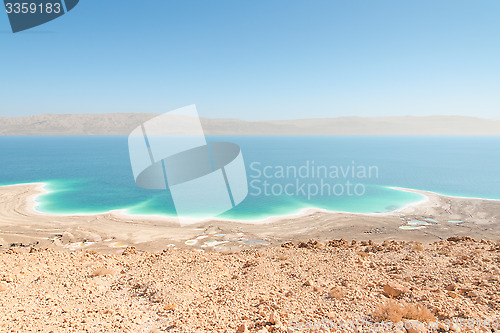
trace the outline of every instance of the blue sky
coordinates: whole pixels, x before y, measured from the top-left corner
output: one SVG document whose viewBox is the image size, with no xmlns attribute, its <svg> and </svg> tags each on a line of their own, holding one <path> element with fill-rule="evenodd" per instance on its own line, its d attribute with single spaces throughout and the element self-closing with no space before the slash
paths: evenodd
<svg viewBox="0 0 500 333">
<path fill-rule="evenodd" d="M 359 0 L 281 0 L 150 0 L 144 1 L 82 0 L 74 10 L 58 19 L 29 31 L 11 34 L 6 13 L 0 13 L 0 95 L 1 99 L 0 116 L 21 116 L 46 113 L 163 112 L 195 102 L 201 115 L 213 118 L 237 118 L 250 120 L 312 118 L 345 116 L 442 115 L 466 115 L 500 119 L 500 1 L 426 0 Z"/>
</svg>

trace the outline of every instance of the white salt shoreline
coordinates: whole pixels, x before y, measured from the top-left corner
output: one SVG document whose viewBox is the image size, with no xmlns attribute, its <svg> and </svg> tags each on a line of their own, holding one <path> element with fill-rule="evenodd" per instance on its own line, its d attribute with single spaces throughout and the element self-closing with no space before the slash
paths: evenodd
<svg viewBox="0 0 500 333">
<path fill-rule="evenodd" d="M 320 213 L 335 214 L 345 214 L 363 216 L 376 216 L 393 215 L 399 213 L 403 213 L 407 210 L 424 204 L 430 201 L 430 195 L 459 199 L 481 200 L 497 202 L 500 200 L 469 197 L 463 197 L 444 195 L 435 192 L 398 187 L 394 187 L 388 186 L 387 188 L 400 191 L 415 193 L 421 195 L 422 199 L 408 204 L 392 211 L 379 213 L 361 213 L 341 211 L 334 211 L 313 207 L 300 209 L 299 211 L 288 214 L 271 216 L 263 218 L 250 220 L 227 219 L 214 217 L 210 218 L 186 219 L 190 224 L 200 223 L 217 220 L 218 221 L 239 223 L 242 224 L 267 224 L 282 220 L 298 219 Z M 8 185 L 4 185 L 0 187 L 5 188 L 21 186 L 34 186 L 34 191 L 26 195 L 26 209 L 38 215 L 68 217 L 112 215 L 119 219 L 136 220 L 148 220 L 171 223 L 178 223 L 177 217 L 167 216 L 162 215 L 132 214 L 128 213 L 126 209 L 119 209 L 96 213 L 82 213 L 64 214 L 40 211 L 38 208 L 41 204 L 36 200 L 41 196 L 51 193 L 46 187 L 50 184 L 43 182 L 35 182 L 33 183 L 23 183 Z"/>
</svg>

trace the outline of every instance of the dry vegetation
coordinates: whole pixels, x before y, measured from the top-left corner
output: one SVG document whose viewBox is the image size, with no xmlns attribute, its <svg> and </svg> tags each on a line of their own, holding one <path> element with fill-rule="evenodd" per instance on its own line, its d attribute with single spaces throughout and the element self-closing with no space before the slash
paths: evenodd
<svg viewBox="0 0 500 333">
<path fill-rule="evenodd" d="M 373 314 L 374 319 L 378 321 L 390 321 L 396 323 L 405 320 L 417 320 L 423 322 L 427 322 L 436 320 L 436 318 L 429 309 L 421 305 L 413 304 L 407 304 L 403 302 L 399 302 L 395 300 L 390 299 L 385 303 L 381 305 Z"/>
</svg>

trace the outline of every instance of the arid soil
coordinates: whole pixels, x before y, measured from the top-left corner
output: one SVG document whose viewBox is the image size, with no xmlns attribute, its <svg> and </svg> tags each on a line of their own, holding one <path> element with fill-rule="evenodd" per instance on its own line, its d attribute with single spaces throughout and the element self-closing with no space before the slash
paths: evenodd
<svg viewBox="0 0 500 333">
<path fill-rule="evenodd" d="M 428 244 L 415 242 L 387 241 L 382 243 L 337 241 L 292 243 L 234 252 L 201 251 L 194 249 L 171 249 L 155 253 L 139 251 L 131 247 L 125 249 L 122 254 L 105 254 L 87 250 L 63 251 L 53 249 L 13 248 L 0 253 L 0 332 L 286 332 L 305 331 L 312 332 L 338 331 L 335 325 L 358 322 L 358 327 L 343 327 L 343 331 L 391 331 L 372 325 L 383 322 L 404 323 L 395 331 L 412 333 L 428 331 L 427 326 L 412 326 L 416 323 L 435 323 L 438 330 L 489 332 L 500 330 L 500 241 L 476 241 L 463 236 Z M 469 319 L 470 330 L 464 325 L 450 321 Z"/>
</svg>

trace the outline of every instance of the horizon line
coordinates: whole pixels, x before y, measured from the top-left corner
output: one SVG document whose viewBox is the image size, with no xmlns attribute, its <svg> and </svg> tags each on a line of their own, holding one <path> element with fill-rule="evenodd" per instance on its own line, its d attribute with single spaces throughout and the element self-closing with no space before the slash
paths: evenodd
<svg viewBox="0 0 500 333">
<path fill-rule="evenodd" d="M 397 118 L 467 118 L 485 120 L 491 120 L 498 121 L 500 118 L 492 118 L 467 115 L 456 115 L 436 114 L 434 115 L 400 115 L 378 116 L 359 116 L 355 115 L 343 116 L 321 117 L 301 118 L 270 119 L 251 120 L 239 118 L 231 118 L 205 117 L 201 116 L 200 118 L 210 120 L 236 120 L 248 122 L 265 122 L 288 121 L 313 120 L 336 119 L 354 118 L 365 119 Z M 40 116 L 94 116 L 117 115 L 159 115 L 163 113 L 151 112 L 152 113 L 144 112 L 108 112 L 104 113 L 44 113 L 20 116 L 4 116 L 0 115 L 0 118 L 7 118 L 11 119 L 20 118 L 24 118 Z"/>
</svg>

